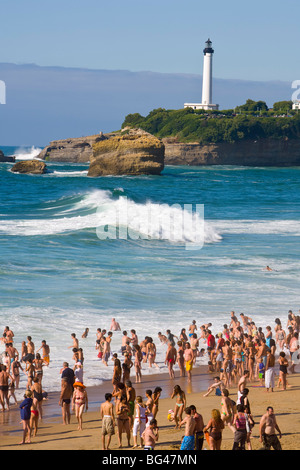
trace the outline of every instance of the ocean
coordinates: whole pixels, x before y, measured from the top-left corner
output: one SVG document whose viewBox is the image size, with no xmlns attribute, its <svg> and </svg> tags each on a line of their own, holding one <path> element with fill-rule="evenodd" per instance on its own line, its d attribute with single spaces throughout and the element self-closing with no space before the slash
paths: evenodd
<svg viewBox="0 0 300 470">
<path fill-rule="evenodd" d="M 224 324 L 229 322 L 231 310 L 249 315 L 258 326 L 274 325 L 274 319 L 280 317 L 285 327 L 288 310 L 299 311 L 300 168 L 255 168 L 224 166 L 184 167 L 167 166 L 161 176 L 87 178 L 88 164 L 47 163 L 48 174 L 38 176 L 15 174 L 10 171 L 12 164 L 0 163 L 1 206 L 0 211 L 0 299 L 0 334 L 7 324 L 14 331 L 16 346 L 20 350 L 21 343 L 29 334 L 38 349 L 45 338 L 51 349 L 51 364 L 44 372 L 44 389 L 50 391 L 60 390 L 60 369 L 64 360 L 72 364 L 71 333 L 76 333 L 85 354 L 84 379 L 87 385 L 98 385 L 112 376 L 112 363 L 107 368 L 99 361 L 95 348 L 96 328 L 109 329 L 112 316 L 120 323 L 122 331 L 113 333 L 112 351 L 119 353 L 123 330 L 135 329 L 140 340 L 151 335 L 157 346 L 159 371 L 167 372 L 164 362 L 166 347 L 158 341 L 157 333 L 170 329 L 176 336 L 194 320 L 200 325 L 211 321 L 213 333 L 219 332 Z M 37 157 L 39 148 L 1 147 L 6 155 L 16 155 L 20 159 Z M 116 228 L 116 215 L 127 213 L 127 225 Z M 88 339 L 80 339 L 86 327 L 90 329 Z M 204 223 L 196 208 L 204 206 Z M 144 366 L 144 374 L 157 373 L 157 369 L 150 370 Z M 26 378 L 22 374 L 21 391 L 26 387 Z M 184 219 L 184 231 L 175 221 Z M 269 272 L 264 269 L 268 264 L 273 270 Z M 0 342 L 0 353 L 5 349 Z"/>
</svg>

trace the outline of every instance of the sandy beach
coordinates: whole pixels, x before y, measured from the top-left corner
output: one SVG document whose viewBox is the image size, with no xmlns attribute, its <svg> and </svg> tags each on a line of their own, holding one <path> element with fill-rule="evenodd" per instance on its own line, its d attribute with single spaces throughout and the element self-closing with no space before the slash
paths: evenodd
<svg viewBox="0 0 300 470">
<path fill-rule="evenodd" d="M 0 413 L 1 437 L 0 450 L 101 450 L 101 421 L 99 412 L 100 404 L 104 401 L 103 397 L 106 392 L 111 390 L 111 384 L 108 380 L 104 385 L 88 389 L 89 403 L 89 410 L 84 415 L 83 431 L 77 431 L 77 424 L 75 416 L 71 416 L 71 424 L 67 426 L 62 425 L 61 411 L 58 405 L 58 393 L 50 393 L 49 398 L 43 405 L 44 417 L 40 424 L 37 436 L 32 439 L 32 444 L 18 445 L 23 435 L 18 406 L 13 406 L 10 412 Z M 175 384 L 179 384 L 186 393 L 188 405 L 194 404 L 203 417 L 206 424 L 210 418 L 212 408 L 220 409 L 221 397 L 212 394 L 207 397 L 202 397 L 215 374 L 207 374 L 204 368 L 198 368 L 194 370 L 192 383 L 188 384 L 186 378 L 176 378 L 172 380 L 165 374 L 155 374 L 148 376 L 144 376 L 142 384 L 134 385 L 138 394 L 145 396 L 145 390 L 159 385 L 163 390 L 157 417 L 159 429 L 159 441 L 155 450 L 179 450 L 184 429 L 175 430 L 173 422 L 168 421 L 167 417 L 169 409 L 174 409 L 175 401 L 170 399 L 172 389 Z M 265 413 L 267 406 L 272 406 L 282 433 L 281 443 L 283 450 L 300 450 L 299 426 L 300 422 L 300 374 L 288 375 L 288 388 L 285 392 L 276 387 L 273 393 L 267 393 L 264 387 L 260 386 L 258 382 L 248 383 L 250 401 L 252 413 L 256 423 L 253 429 L 251 442 L 253 450 L 261 449 L 261 444 L 259 440 L 259 423 L 261 416 Z M 223 431 L 222 450 L 231 450 L 233 443 L 233 432 L 227 428 Z M 118 442 L 117 435 L 113 435 L 111 446 L 111 450 L 118 450 Z M 237 388 L 233 386 L 230 390 L 230 398 L 236 401 L 237 393 Z M 123 435 L 123 450 L 132 450 L 127 445 L 126 435 Z M 209 449 L 205 440 L 204 448 Z"/>
</svg>

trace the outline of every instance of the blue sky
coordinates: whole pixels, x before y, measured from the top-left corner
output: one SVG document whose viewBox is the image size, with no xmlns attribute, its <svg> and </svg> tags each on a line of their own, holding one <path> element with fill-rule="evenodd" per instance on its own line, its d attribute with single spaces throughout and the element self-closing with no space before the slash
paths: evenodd
<svg viewBox="0 0 300 470">
<path fill-rule="evenodd" d="M 300 78 L 299 62 L 300 26 L 300 0 L 253 0 L 249 2 L 238 0 L 184 0 L 108 0 L 53 0 L 49 2 L 38 0 L 0 0 L 1 21 L 0 38 L 1 43 L 0 62 L 29 63 L 98 69 L 162 72 L 167 73 L 190 73 L 201 74 L 204 42 L 210 36 L 215 50 L 214 65 L 214 77 L 227 78 L 253 80 L 277 80 L 292 81 Z"/>
</svg>

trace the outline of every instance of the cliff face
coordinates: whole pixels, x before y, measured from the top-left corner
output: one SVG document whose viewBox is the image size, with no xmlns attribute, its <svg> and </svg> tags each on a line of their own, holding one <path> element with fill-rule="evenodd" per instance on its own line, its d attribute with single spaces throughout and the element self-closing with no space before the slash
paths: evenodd
<svg viewBox="0 0 300 470">
<path fill-rule="evenodd" d="M 89 162 L 93 151 L 92 146 L 97 142 L 102 140 L 104 135 L 99 135 L 83 137 L 81 138 L 73 138 L 61 140 L 58 140 L 50 142 L 49 146 L 45 147 L 42 151 L 38 156 L 38 158 L 45 160 L 61 162 L 82 163 L 86 163 Z"/>
<path fill-rule="evenodd" d="M 255 166 L 300 166 L 300 140 L 288 140 L 262 139 L 258 141 L 237 142 L 233 144 L 225 143 L 202 145 L 195 143 L 181 143 L 172 138 L 167 138 L 162 140 L 165 151 L 164 165 L 189 165 L 193 166 L 206 165 L 232 165 Z M 93 168 L 96 160 L 103 151 L 102 160 L 103 170 L 112 171 L 112 165 L 118 164 L 119 171 L 123 170 L 135 175 L 134 160 L 137 164 L 137 154 L 140 153 L 140 163 L 148 161 L 150 171 L 159 173 L 163 164 L 162 151 L 155 147 L 154 140 L 152 144 L 144 142 L 144 156 L 142 150 L 142 144 L 138 149 L 138 144 L 134 140 L 132 136 L 144 135 L 152 138 L 161 143 L 158 139 L 142 131 L 130 130 L 127 135 L 117 134 L 108 134 L 54 141 L 39 154 L 39 158 L 46 160 L 53 161 L 79 163 L 86 163 L 91 162 Z M 151 166 L 149 162 L 149 156 L 152 152 L 152 157 L 156 154 L 157 161 L 152 161 L 158 165 Z M 136 155 L 130 164 L 130 145 L 132 149 L 132 156 Z M 113 144 L 111 138 L 119 138 L 118 144 Z M 109 152 L 109 156 L 104 157 L 104 152 Z M 111 159 L 111 167 L 108 161 L 112 157 L 115 163 Z M 98 149 L 97 143 L 101 144 Z M 119 162 L 116 161 L 117 155 Z"/>
<path fill-rule="evenodd" d="M 164 154 L 165 148 L 163 143 L 158 139 L 147 133 L 135 131 L 129 131 L 126 135 L 116 135 L 93 145 L 93 154 L 91 158 L 90 166 L 88 176 L 123 175 L 160 174 L 164 167 Z"/>
<path fill-rule="evenodd" d="M 188 144 L 175 142 L 170 139 L 163 139 L 165 146 L 165 165 L 188 165 L 192 166 L 207 165 L 231 165 L 254 166 L 300 166 L 300 140 L 289 140 L 285 141 L 268 139 L 262 139 L 258 141 L 237 142 L 232 144 L 228 143 L 201 145 L 197 143 L 190 143 Z"/>
</svg>

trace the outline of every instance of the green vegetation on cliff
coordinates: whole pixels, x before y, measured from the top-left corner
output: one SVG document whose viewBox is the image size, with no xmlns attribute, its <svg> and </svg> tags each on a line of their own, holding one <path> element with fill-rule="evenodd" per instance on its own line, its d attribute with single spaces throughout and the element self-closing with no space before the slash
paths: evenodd
<svg viewBox="0 0 300 470">
<path fill-rule="evenodd" d="M 267 138 L 283 140 L 300 138 L 300 114 L 291 111 L 292 103 L 287 101 L 275 103 L 273 109 L 269 110 L 265 102 L 261 101 L 256 102 L 248 99 L 245 104 L 233 110 L 214 111 L 196 110 L 189 108 L 177 110 L 168 110 L 161 108 L 153 110 L 145 118 L 138 113 L 127 115 L 122 127 L 138 127 L 160 138 L 173 137 L 182 142 L 198 142 L 202 144 L 226 142 L 234 143 L 234 142 Z"/>
</svg>

